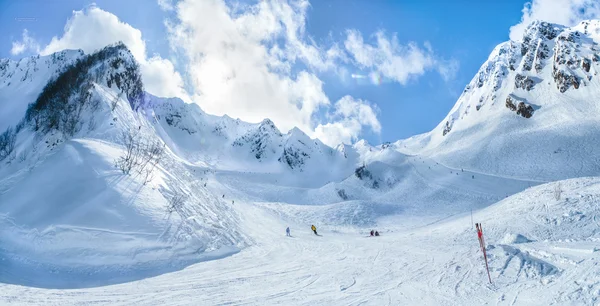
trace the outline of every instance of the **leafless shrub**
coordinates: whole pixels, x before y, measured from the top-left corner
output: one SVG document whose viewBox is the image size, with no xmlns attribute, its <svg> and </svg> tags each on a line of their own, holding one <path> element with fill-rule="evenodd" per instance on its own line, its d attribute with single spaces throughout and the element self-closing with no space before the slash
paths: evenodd
<svg viewBox="0 0 600 306">
<path fill-rule="evenodd" d="M 14 150 L 16 142 L 16 134 L 13 128 L 9 127 L 6 131 L 1 134 L 0 135 L 0 160 L 2 160 L 10 156 L 11 154 Z"/>
<path fill-rule="evenodd" d="M 96 129 L 97 125 L 97 123 L 94 117 L 92 116 L 89 121 L 88 124 L 88 131 L 92 131 Z"/>
<path fill-rule="evenodd" d="M 115 110 L 118 105 L 119 97 L 121 96 L 115 96 L 115 97 L 111 103 L 111 112 Z"/>
<path fill-rule="evenodd" d="M 560 181 L 559 183 L 555 185 L 554 193 L 554 197 L 558 202 L 561 199 L 562 191 L 563 193 L 562 188 Z"/>
<path fill-rule="evenodd" d="M 21 151 L 18 156 L 19 161 L 22 162 L 26 161 L 27 158 L 29 154 L 29 151 L 25 149 L 26 150 Z"/>
<path fill-rule="evenodd" d="M 178 213 L 181 217 L 182 213 L 182 208 L 187 200 L 187 195 L 181 192 L 177 192 L 173 194 L 172 194 L 168 200 L 167 212 L 170 214 L 174 212 Z"/>
<path fill-rule="evenodd" d="M 164 144 L 157 140 L 156 141 L 152 141 L 141 135 L 138 130 L 133 129 L 122 133 L 122 141 L 125 147 L 125 153 L 116 162 L 116 166 L 125 174 L 130 174 L 133 169 L 140 175 L 144 175 L 144 184 L 152 180 L 154 176 L 154 171 L 163 158 L 164 152 Z"/>
</svg>

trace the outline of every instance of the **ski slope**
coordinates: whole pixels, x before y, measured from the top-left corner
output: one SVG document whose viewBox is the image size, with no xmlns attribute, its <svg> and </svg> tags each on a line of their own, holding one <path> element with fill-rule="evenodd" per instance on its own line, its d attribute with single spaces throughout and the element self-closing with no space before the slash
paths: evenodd
<svg viewBox="0 0 600 306">
<path fill-rule="evenodd" d="M 296 128 L 282 134 L 268 118 L 256 124 L 205 113 L 196 105 L 173 98 L 155 97 L 143 92 L 134 58 L 124 45 L 116 44 L 89 56 L 79 51 L 67 51 L 43 58 L 0 62 L 0 97 L 5 98 L 0 110 L 0 131 L 15 126 L 15 150 L 0 162 L 0 304 L 96 304 L 119 305 L 144 304 L 218 305 L 229 304 L 340 305 L 394 305 L 403 304 L 452 305 L 491 304 L 595 305 L 600 295 L 599 259 L 600 221 L 597 202 L 600 196 L 600 178 L 582 176 L 598 175 L 598 108 L 594 99 L 600 92 L 596 56 L 600 23 L 594 22 L 571 28 L 536 22 L 529 27 L 522 42 L 506 42 L 495 50 L 444 121 L 431 132 L 391 144 L 372 146 L 364 141 L 330 148 Z M 148 181 L 141 172 L 125 174 L 114 165 L 127 152 L 123 133 L 161 144 L 166 152 Z M 69 103 L 78 108 L 76 131 L 69 135 L 61 122 L 47 131 L 38 130 L 37 114 L 57 115 L 44 108 L 49 101 Z M 472 223 L 482 221 L 493 284 L 489 284 Z M 76 87 L 56 84 L 43 96 L 44 84 L 65 70 L 84 81 Z M 528 117 L 515 113 L 507 98 L 532 106 L 533 115 Z M 22 118 L 37 95 L 47 97 L 28 121 Z M 555 200 L 556 181 L 563 178 L 561 198 Z M 367 237 L 370 228 L 380 230 L 382 237 Z M 312 235 L 310 224 L 316 225 L 321 236 Z M 76 70 L 68 63 L 83 58 Z M 292 238 L 285 237 L 285 227 L 291 226 Z M 186 196 L 175 207 L 178 194 Z"/>
<path fill-rule="evenodd" d="M 553 199 L 554 183 L 534 187 L 473 214 L 474 221 L 483 223 L 493 284 L 489 284 L 470 217 L 459 217 L 407 231 L 396 231 L 392 228 L 378 228 L 383 234 L 379 237 L 368 237 L 367 229 L 353 232 L 336 232 L 317 225 L 320 238 L 311 233 L 309 224 L 289 223 L 251 203 L 236 202 L 235 206 L 242 216 L 243 229 L 255 240 L 254 245 L 240 252 L 222 259 L 194 264 L 182 270 L 130 283 L 84 289 L 62 290 L 0 285 L 0 300 L 22 304 L 35 304 L 42 300 L 49 304 L 96 304 L 129 305 L 133 304 L 206 305 L 234 304 L 355 305 L 439 304 L 450 305 L 485 304 L 510 305 L 534 304 L 553 305 L 596 305 L 600 290 L 600 278 L 598 274 L 600 231 L 599 209 L 596 204 L 600 190 L 600 179 L 583 178 L 561 182 L 564 192 L 560 201 Z M 292 237 L 284 237 L 286 224 L 292 228 Z"/>
</svg>

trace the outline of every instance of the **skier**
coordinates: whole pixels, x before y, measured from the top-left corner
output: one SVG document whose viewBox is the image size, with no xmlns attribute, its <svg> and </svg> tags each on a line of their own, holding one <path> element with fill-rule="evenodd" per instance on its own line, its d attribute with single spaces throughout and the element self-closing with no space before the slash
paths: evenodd
<svg viewBox="0 0 600 306">
<path fill-rule="evenodd" d="M 290 229 L 288 226 L 286 229 L 286 236 L 287 236 L 291 237 L 290 230 Z"/>
<path fill-rule="evenodd" d="M 379 232 L 377 231 L 375 231 L 375 236 L 379 236 Z"/>
<path fill-rule="evenodd" d="M 313 225 L 311 225 L 311 229 L 313 230 L 314 234 L 318 236 L 318 234 L 315 226 Z"/>
<path fill-rule="evenodd" d="M 374 236 L 374 230 L 371 230 L 370 232 L 370 236 Z"/>
</svg>

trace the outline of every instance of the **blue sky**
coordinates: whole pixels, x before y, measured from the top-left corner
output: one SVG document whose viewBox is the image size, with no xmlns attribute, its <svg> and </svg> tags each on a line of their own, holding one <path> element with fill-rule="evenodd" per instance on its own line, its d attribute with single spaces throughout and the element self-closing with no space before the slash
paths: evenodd
<svg viewBox="0 0 600 306">
<path fill-rule="evenodd" d="M 524 13 L 525 0 L 487 1 L 444 1 L 440 0 L 372 1 L 349 0 L 313 1 L 308 6 L 301 1 L 269 2 L 262 6 L 255 1 L 229 1 L 205 0 L 194 2 L 183 1 L 177 5 L 169 0 L 153 1 L 80 0 L 38 1 L 0 1 L 0 57 L 16 59 L 38 53 L 44 54 L 66 48 L 81 48 L 89 52 L 114 39 L 121 40 L 138 51 L 133 53 L 142 64 L 146 86 L 153 94 L 185 96 L 186 101 L 197 103 L 210 113 L 225 114 L 255 122 L 268 116 L 284 131 L 295 125 L 314 137 L 324 139 L 329 144 L 355 141 L 363 137 L 372 144 L 401 139 L 429 131 L 442 121 L 456 101 L 464 87 L 471 79 L 496 45 L 509 39 L 511 27 L 533 18 L 556 19 L 548 21 L 570 23 L 577 12 L 544 16 L 543 11 L 560 2 L 564 4 L 572 0 L 535 0 Z M 78 19 L 69 27 L 66 21 Z M 385 42 L 391 44 L 391 50 L 384 47 Z M 136 39 L 136 28 L 142 35 Z M 74 11 L 82 11 L 76 18 Z"/>
</svg>

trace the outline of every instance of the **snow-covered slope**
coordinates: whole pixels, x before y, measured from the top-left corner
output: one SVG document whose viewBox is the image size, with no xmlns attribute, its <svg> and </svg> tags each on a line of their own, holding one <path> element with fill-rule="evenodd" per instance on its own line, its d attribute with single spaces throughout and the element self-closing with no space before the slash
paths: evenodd
<svg viewBox="0 0 600 306">
<path fill-rule="evenodd" d="M 431 132 L 391 144 L 371 145 L 364 141 L 330 148 L 295 128 L 284 134 L 268 119 L 255 123 L 207 114 L 196 105 L 173 98 L 156 97 L 144 92 L 138 65 L 122 43 L 88 54 L 70 50 L 45 58 L 22 60 L 44 62 L 48 69 L 20 71 L 15 62 L 6 61 L 0 74 L 7 85 L 0 85 L 2 130 L 15 140 L 11 152 L 0 150 L 0 302 L 37 303 L 44 297 L 51 303 L 164 304 L 282 303 L 287 304 L 416 304 L 527 303 L 553 286 L 545 304 L 590 301 L 597 293 L 596 225 L 598 182 L 594 177 L 562 181 L 563 198 L 552 201 L 555 183 L 532 187 L 558 178 L 597 174 L 600 113 L 594 97 L 600 97 L 599 60 L 600 22 L 590 21 L 571 28 L 539 22 L 531 24 L 521 42 L 508 42 L 495 49 L 445 120 Z M 475 222 L 484 222 L 493 276 L 497 285 L 487 286 L 470 219 L 471 210 Z M 362 237 L 372 227 L 384 234 L 375 240 Z M 81 289 L 70 291 L 47 291 L 29 287 Z M 291 225 L 293 238 L 282 238 L 284 228 Z M 311 235 L 310 224 L 316 225 L 323 237 Z M 103 288 L 81 288 L 137 281 Z M 53 57 L 64 58 L 50 66 Z"/>
<path fill-rule="evenodd" d="M 0 170 L 0 228 L 4 237 L 0 252 L 10 259 L 11 274 L 4 274 L 3 282 L 45 287 L 87 287 L 133 280 L 175 270 L 202 259 L 234 253 L 253 242 L 240 228 L 241 216 L 231 209 L 229 193 L 226 199 L 219 189 L 222 185 L 210 175 L 216 171 L 235 173 L 253 173 L 276 177 L 291 186 L 321 186 L 331 180 L 342 180 L 351 174 L 358 159 L 357 155 L 327 147 L 321 141 L 312 139 L 297 128 L 283 135 L 269 119 L 257 124 L 206 114 L 196 104 L 185 104 L 181 100 L 155 97 L 144 92 L 138 67 L 129 50 L 122 44 L 115 44 L 87 56 L 80 51 L 63 51 L 47 57 L 34 57 L 16 62 L 2 60 L 0 96 L 6 97 L 0 111 L 3 127 L 11 148 L 0 148 Z M 145 166 L 124 171 L 122 159 L 139 150 L 128 160 Z M 164 153 L 157 164 L 149 153 L 154 144 Z M 18 271 L 38 271 L 15 279 Z M 48 277 L 57 271 L 62 276 Z"/>
<path fill-rule="evenodd" d="M 521 42 L 511 41 L 498 45 L 469 84 L 447 117 L 432 132 L 395 143 L 395 147 L 401 151 L 427 155 L 446 165 L 497 175 L 546 180 L 600 174 L 600 132 L 600 104 L 598 100 L 600 96 L 600 20 L 583 21 L 573 28 L 542 22 L 534 22 L 526 30 Z"/>
<path fill-rule="evenodd" d="M 598 268 L 598 252 L 600 212 L 596 203 L 600 194 L 600 181 L 596 178 L 583 178 L 560 182 L 564 191 L 560 200 L 554 198 L 555 183 L 536 186 L 473 214 L 474 222 L 482 222 L 493 285 L 488 283 L 483 257 L 469 216 L 462 217 L 408 231 L 390 227 L 378 238 L 368 238 L 368 228 L 359 233 L 341 233 L 318 227 L 322 237 L 314 236 L 305 224 L 285 223 L 276 215 L 270 214 L 251 205 L 240 205 L 235 208 L 248 217 L 242 228 L 256 239 L 255 245 L 238 254 L 220 260 L 201 263 L 180 271 L 130 283 L 103 287 L 59 291 L 0 284 L 0 301 L 28 304 L 44 303 L 65 305 L 82 304 L 128 305 L 132 304 L 207 305 L 241 304 L 330 305 L 462 305 L 483 304 L 508 305 L 597 305 L 600 291 Z M 289 224 L 293 237 L 285 237 L 283 230 Z"/>
<path fill-rule="evenodd" d="M 2 282 L 48 287 L 86 287 L 133 280 L 183 268 L 193 262 L 238 251 L 250 242 L 239 230 L 239 217 L 225 201 L 203 188 L 201 181 L 176 154 L 167 149 L 158 163 L 151 160 L 145 146 L 163 143 L 155 126 L 156 119 L 142 90 L 138 70 L 132 55 L 123 45 L 117 44 L 90 55 L 81 55 L 78 60 L 55 69 L 58 73 L 46 84 L 40 88 L 37 96 L 31 100 L 5 100 L 20 106 L 1 108 L 18 118 L 18 127 L 12 126 L 15 136 L 14 150 L 0 161 L 0 230 L 2 238 L 0 248 L 3 258 L 9 258 L 7 273 L 2 273 Z M 136 165 L 128 175 L 115 165 L 128 153 L 124 134 L 133 136 L 132 150 L 141 152 L 132 159 L 144 167 Z M 12 94 L 5 90 L 2 94 Z"/>
</svg>

